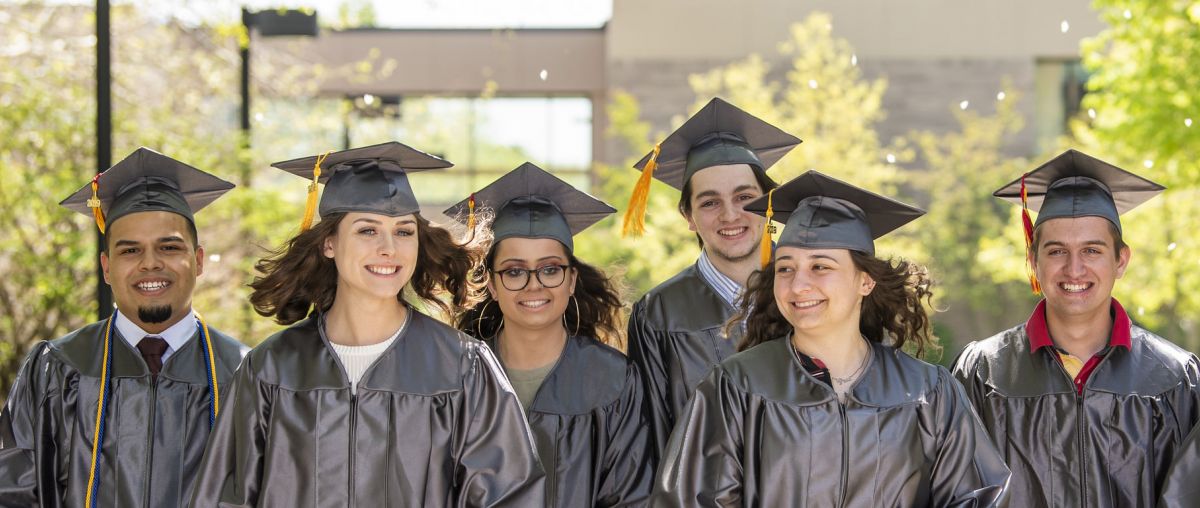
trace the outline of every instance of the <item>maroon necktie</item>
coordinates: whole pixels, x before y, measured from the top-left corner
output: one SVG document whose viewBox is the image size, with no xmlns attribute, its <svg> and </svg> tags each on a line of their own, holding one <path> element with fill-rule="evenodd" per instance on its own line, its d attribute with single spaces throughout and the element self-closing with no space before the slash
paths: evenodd
<svg viewBox="0 0 1200 508">
<path fill-rule="evenodd" d="M 166 352 L 168 345 L 166 341 L 159 336 L 144 336 L 138 343 L 137 347 L 146 363 L 152 375 L 156 376 L 161 371 L 162 365 L 162 356 Z"/>
</svg>

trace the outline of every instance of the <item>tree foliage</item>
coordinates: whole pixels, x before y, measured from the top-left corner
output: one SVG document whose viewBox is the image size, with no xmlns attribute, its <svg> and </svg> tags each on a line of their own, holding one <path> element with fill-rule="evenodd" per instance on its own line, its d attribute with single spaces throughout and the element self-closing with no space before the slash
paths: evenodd
<svg viewBox="0 0 1200 508">
<path fill-rule="evenodd" d="M 1193 68 L 1200 59 L 1200 2 L 1188 0 L 1136 1 L 1097 0 L 1092 4 L 1109 27 L 1082 45 L 1083 62 L 1091 74 L 1083 108 L 1095 110 L 1095 118 L 1082 117 L 1073 122 L 1074 141 L 1093 154 L 1167 186 L 1168 191 L 1121 218 L 1127 242 L 1132 246 L 1133 256 L 1123 281 L 1117 285 L 1116 296 L 1126 302 L 1135 320 L 1194 350 L 1200 350 L 1200 295 L 1200 241 L 1195 234 L 1200 224 L 1200 77 Z"/>
</svg>

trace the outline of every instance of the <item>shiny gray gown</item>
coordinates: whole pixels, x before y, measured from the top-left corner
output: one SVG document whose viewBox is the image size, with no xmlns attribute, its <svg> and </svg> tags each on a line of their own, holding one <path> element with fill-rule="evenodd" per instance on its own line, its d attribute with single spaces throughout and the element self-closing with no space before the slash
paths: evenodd
<svg viewBox="0 0 1200 508">
<path fill-rule="evenodd" d="M 247 355 L 232 383 L 229 412 L 223 412 L 204 457 L 193 507 L 374 507 L 393 506 L 430 507 L 501 506 L 534 507 L 544 504 L 543 477 L 521 407 L 497 361 L 486 345 L 412 309 L 407 326 L 386 352 L 365 372 L 352 396 L 349 380 L 323 332 L 319 316 L 308 317 L 266 340 Z"/>
<path fill-rule="evenodd" d="M 648 500 L 656 464 L 640 383 L 635 370 L 621 353 L 591 338 L 570 336 L 557 363 L 541 384 L 527 412 L 546 477 L 548 507 L 617 507 L 644 506 Z"/>
<path fill-rule="evenodd" d="M 873 343 L 870 363 L 842 405 L 831 387 L 806 372 L 787 337 L 766 342 L 727 359 L 699 386 L 672 435 L 654 488 L 652 507 L 764 506 L 855 507 L 991 507 L 1004 492 L 1009 473 L 971 408 L 962 389 L 944 368 L 924 363 L 890 347 Z"/>
<path fill-rule="evenodd" d="M 1089 377 L 1081 396 L 1072 381 L 1048 347 L 1031 353 L 1024 323 L 991 338 L 968 345 L 955 363 L 954 374 L 963 384 L 980 417 L 1013 473 L 1009 498 L 1013 507 L 1094 507 L 1133 508 L 1154 506 L 1173 454 L 1198 418 L 1200 394 L 1196 389 L 1200 371 L 1195 356 L 1135 325 L 1131 331 L 1131 350 L 1114 346 Z"/>
<path fill-rule="evenodd" d="M 155 381 L 140 354 L 114 329 L 109 399 L 102 450 L 100 454 L 96 507 L 182 507 L 190 494 L 210 431 L 210 395 L 204 358 L 205 348 L 199 333 L 168 358 Z M 85 499 L 99 392 L 105 322 L 95 322 L 58 339 L 38 344 L 27 357 L 0 416 L 0 506 L 82 506 Z M 245 348 L 235 340 L 211 328 L 221 408 L 227 411 L 226 398 L 233 375 Z"/>
<path fill-rule="evenodd" d="M 737 337 L 725 338 L 721 330 L 726 322 L 736 311 L 705 282 L 695 264 L 650 291 L 634 305 L 628 324 L 628 352 L 641 377 L 650 414 L 651 427 L 658 451 L 663 449 L 679 415 L 696 387 L 715 366 L 735 352 Z"/>
</svg>

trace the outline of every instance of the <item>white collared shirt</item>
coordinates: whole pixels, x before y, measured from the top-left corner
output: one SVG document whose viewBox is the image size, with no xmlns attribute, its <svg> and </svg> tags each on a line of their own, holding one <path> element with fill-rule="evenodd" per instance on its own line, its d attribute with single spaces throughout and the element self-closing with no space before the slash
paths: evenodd
<svg viewBox="0 0 1200 508">
<path fill-rule="evenodd" d="M 698 259 L 697 266 L 702 277 L 715 292 L 732 307 L 736 308 L 736 302 L 743 290 L 742 285 L 722 273 L 714 266 L 704 250 L 702 250 Z"/>
<path fill-rule="evenodd" d="M 170 356 L 181 348 L 197 333 L 197 322 L 193 311 L 189 310 L 188 314 L 159 334 L 152 334 L 164 339 L 169 346 L 162 356 L 162 361 L 164 365 Z M 151 334 L 143 330 L 120 312 L 116 309 L 115 326 L 121 335 L 131 347 L 136 348 L 138 343 L 146 336 Z"/>
</svg>

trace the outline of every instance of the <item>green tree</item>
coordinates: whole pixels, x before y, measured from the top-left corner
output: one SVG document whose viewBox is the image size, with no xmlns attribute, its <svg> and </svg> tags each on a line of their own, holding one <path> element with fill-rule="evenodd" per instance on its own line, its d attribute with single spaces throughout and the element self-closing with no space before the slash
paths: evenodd
<svg viewBox="0 0 1200 508">
<path fill-rule="evenodd" d="M 1135 320 L 1195 351 L 1200 349 L 1200 294 L 1200 241 L 1194 233 L 1200 228 L 1200 127 L 1192 122 L 1200 122 L 1200 76 L 1194 72 L 1195 62 L 1200 61 L 1200 2 L 1188 0 L 1140 1 L 1097 0 L 1092 4 L 1109 27 L 1082 45 L 1084 64 L 1091 73 L 1083 108 L 1095 110 L 1095 120 L 1083 116 L 1072 123 L 1075 141 L 1093 154 L 1168 186 L 1168 191 L 1122 218 L 1126 240 L 1133 247 L 1133 256 L 1124 281 L 1117 285 L 1116 296 L 1127 303 Z"/>
<path fill-rule="evenodd" d="M 950 360 L 964 342 L 987 337 L 1020 321 L 1011 309 L 1030 309 L 1036 301 L 1027 282 L 1024 260 L 1024 239 L 1016 208 L 991 196 L 990 191 L 1001 186 L 1028 169 L 1026 159 L 1005 157 L 1002 148 L 1010 137 L 1022 129 L 1023 120 L 1016 108 L 1018 96 L 1009 90 L 995 105 L 995 114 L 987 115 L 952 107 L 961 129 L 945 133 L 917 132 L 911 134 L 920 161 L 910 173 L 910 185 L 923 197 L 922 204 L 928 213 L 911 227 L 911 241 L 903 251 L 926 263 L 937 283 L 936 292 L 943 312 L 934 315 L 941 337 L 948 350 L 942 360 Z"/>
<path fill-rule="evenodd" d="M 91 8 L 36 2 L 0 6 L 0 29 L 6 34 L 0 80 L 0 162 L 6 184 L 0 186 L 0 347 L 0 395 L 6 392 L 28 348 L 38 340 L 52 339 L 95 319 L 95 226 L 91 220 L 58 206 L 59 201 L 88 181 L 95 172 L 94 113 L 95 22 Z M 113 151 L 116 161 L 140 145 L 148 146 L 236 183 L 240 187 L 197 215 L 200 238 L 208 254 L 195 296 L 195 306 L 215 326 L 253 345 L 279 327 L 255 314 L 246 302 L 253 261 L 297 230 L 305 185 L 296 178 L 282 193 L 274 183 L 282 173 L 264 170 L 274 145 L 264 142 L 252 152 L 241 151 L 236 123 L 238 30 L 235 25 L 191 25 L 144 15 L 138 5 L 123 5 L 112 8 L 113 100 Z M 361 72 L 355 69 L 313 69 L 260 75 L 255 92 L 305 96 L 313 91 L 308 85 L 316 73 Z M 272 54 L 260 54 L 255 62 L 272 65 Z M 270 103 L 258 100 L 254 112 L 263 113 Z M 327 127 L 314 117 L 309 132 Z M 272 128 L 268 121 L 261 129 L 270 140 Z M 370 65 L 367 72 L 378 72 L 378 65 Z"/>
</svg>

